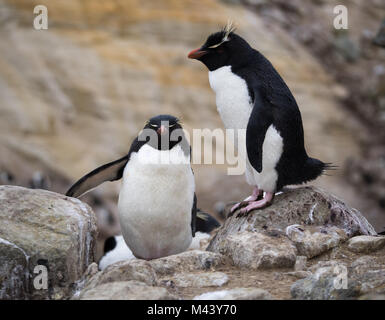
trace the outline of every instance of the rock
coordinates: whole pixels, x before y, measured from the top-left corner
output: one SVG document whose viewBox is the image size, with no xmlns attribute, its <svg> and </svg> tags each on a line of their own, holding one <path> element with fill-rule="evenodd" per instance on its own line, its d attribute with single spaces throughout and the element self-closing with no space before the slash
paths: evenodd
<svg viewBox="0 0 385 320">
<path fill-rule="evenodd" d="M 98 265 L 94 262 L 90 264 L 80 280 L 77 281 L 74 287 L 74 293 L 72 299 L 78 299 L 82 289 L 83 289 L 86 283 L 90 281 L 91 278 L 98 273 Z"/>
<path fill-rule="evenodd" d="M 339 244 L 347 239 L 347 235 L 342 229 L 332 226 L 327 227 L 321 226 L 307 226 L 294 225 L 287 227 L 286 232 L 288 236 L 295 244 L 299 254 L 305 256 L 310 259 L 323 253 L 334 247 L 338 246 Z"/>
<path fill-rule="evenodd" d="M 165 289 L 166 288 L 149 286 L 142 282 L 136 281 L 121 281 L 117 282 L 113 282 L 102 284 L 80 294 L 79 299 L 82 300 L 174 300 L 178 298 L 171 294 Z"/>
<path fill-rule="evenodd" d="M 174 286 L 174 280 L 183 286 L 183 283 L 191 282 L 202 285 L 222 285 L 228 281 L 226 274 L 212 272 L 210 273 L 202 273 L 204 278 L 199 279 L 198 276 L 194 281 L 193 275 L 189 275 L 188 272 L 207 270 L 212 270 L 214 267 L 222 265 L 226 262 L 226 258 L 221 254 L 197 250 L 192 250 L 178 254 L 148 261 L 137 259 L 118 262 L 97 273 L 78 287 L 78 291 L 73 298 L 76 299 L 81 296 L 86 292 L 106 283 L 116 282 L 139 281 L 149 286 L 155 286 L 161 283 L 171 286 Z M 175 279 L 165 278 L 165 276 L 173 276 L 176 274 Z"/>
<path fill-rule="evenodd" d="M 372 293 L 364 295 L 359 298 L 361 300 L 385 300 L 385 293 L 381 294 Z"/>
<path fill-rule="evenodd" d="M 338 264 L 334 266 L 318 268 L 315 273 L 303 279 L 297 281 L 290 287 L 291 294 L 294 299 L 303 300 L 330 300 L 351 298 L 357 295 L 355 288 L 351 286 L 347 287 L 349 283 L 346 276 L 346 282 L 343 282 L 340 277 L 347 268 L 342 264 Z"/>
<path fill-rule="evenodd" d="M 80 296 L 85 292 L 103 284 L 113 282 L 126 282 L 132 280 L 139 281 L 151 286 L 157 284 L 157 277 L 154 270 L 148 262 L 144 260 L 128 260 L 126 261 L 118 262 L 114 264 L 109 266 L 104 270 L 99 272 L 92 277 L 85 283 L 84 288 L 80 293 Z"/>
<path fill-rule="evenodd" d="M 0 238 L 0 299 L 6 299 L 8 300 L 17 298 L 20 299 L 25 299 L 27 296 L 26 292 L 29 279 L 28 264 L 28 260 L 29 258 L 23 250 L 14 244 Z"/>
<path fill-rule="evenodd" d="M 358 60 L 361 56 L 361 51 L 359 45 L 350 38 L 347 32 L 337 32 L 337 36 L 334 38 L 332 43 L 337 52 L 342 56 L 349 62 L 354 62 Z"/>
<path fill-rule="evenodd" d="M 152 260 L 148 262 L 158 275 L 165 275 L 172 274 L 178 272 L 186 272 L 200 270 L 208 270 L 226 263 L 226 259 L 223 255 L 216 253 L 198 250 L 190 250 L 192 251 L 187 251 L 180 254 Z"/>
<path fill-rule="evenodd" d="M 258 259 L 252 263 L 255 267 L 261 264 L 260 258 L 253 257 L 259 249 L 262 255 L 264 246 L 272 247 L 272 253 L 278 250 L 286 257 L 282 266 L 291 266 L 295 263 L 291 260 L 298 249 L 299 255 L 304 255 L 310 258 L 320 254 L 336 246 L 341 242 L 356 235 L 376 235 L 375 231 L 365 218 L 356 209 L 350 208 L 337 198 L 319 189 L 312 187 L 302 187 L 298 188 L 291 188 L 276 196 L 275 200 L 271 206 L 251 212 L 247 216 L 239 215 L 239 211 L 228 217 L 208 246 L 207 250 L 221 253 L 231 256 L 238 266 L 250 264 L 252 259 Z M 296 245 L 296 250 L 293 250 L 284 235 L 286 230 Z M 251 236 L 250 231 L 271 236 Z M 255 245 L 251 246 L 248 241 L 252 239 L 260 248 Z M 277 261 L 269 264 L 277 267 Z M 282 250 L 276 249 L 283 245 Z M 280 235 L 274 240 L 275 235 Z M 263 264 L 269 265 L 268 261 Z M 267 260 L 270 258 L 265 254 Z"/>
<path fill-rule="evenodd" d="M 296 258 L 296 249 L 285 236 L 272 237 L 261 233 L 245 231 L 237 234 L 232 234 L 222 240 L 221 242 L 217 243 L 216 249 L 218 252 L 231 258 L 235 266 L 256 269 L 277 268 L 284 267 L 290 267 L 294 266 Z"/>
<path fill-rule="evenodd" d="M 375 38 L 374 37 L 373 43 L 379 46 L 384 47 L 385 47 L 385 18 L 382 22 L 382 23 Z"/>
<path fill-rule="evenodd" d="M 94 261 L 95 240 L 97 233 L 95 217 L 93 212 L 87 205 L 76 199 L 51 192 L 42 190 L 34 190 L 13 186 L 0 186 L 0 247 L 1 251 L 0 284 L 0 299 L 19 299 L 23 298 L 34 299 L 58 299 L 71 296 L 76 282 L 80 279 L 89 264 Z M 34 269 L 37 265 L 44 265 L 48 270 L 48 290 L 43 289 L 38 290 L 33 287 Z"/>
<path fill-rule="evenodd" d="M 193 300 L 269 300 L 273 299 L 269 292 L 265 290 L 257 288 L 232 288 L 234 289 L 216 291 L 204 293 L 200 295 L 194 297 Z"/>
<path fill-rule="evenodd" d="M 189 247 L 189 250 L 205 250 L 209 243 L 209 238 L 210 240 L 211 235 L 206 233 L 200 232 L 196 232 L 195 237 L 193 238 L 191 243 Z"/>
<path fill-rule="evenodd" d="M 357 236 L 350 239 L 349 238 L 348 244 L 348 248 L 352 251 L 358 253 L 367 253 L 375 251 L 385 247 L 385 236 Z"/>
<path fill-rule="evenodd" d="M 311 275 L 304 279 L 298 281 L 293 284 L 291 288 L 291 294 L 294 299 L 315 300 L 319 299 L 324 300 L 349 299 L 356 298 L 365 295 L 381 294 L 385 289 L 385 269 L 372 270 L 375 268 L 381 268 L 381 265 L 376 263 L 371 257 L 365 256 L 355 260 L 349 268 L 345 265 L 336 261 L 321 262 L 312 267 L 317 270 Z"/>
<path fill-rule="evenodd" d="M 285 275 L 288 275 L 298 279 L 301 279 L 306 278 L 312 275 L 313 274 L 309 271 L 296 271 L 292 272 L 286 272 Z"/>
<path fill-rule="evenodd" d="M 305 256 L 297 256 L 294 268 L 295 271 L 299 271 L 306 270 L 307 257 Z"/>
<path fill-rule="evenodd" d="M 351 280 L 358 289 L 359 293 L 358 295 L 372 294 L 381 293 L 385 293 L 385 269 L 378 270 L 369 270 L 362 274 L 354 273 Z"/>
<path fill-rule="evenodd" d="M 376 258 L 371 256 L 361 256 L 361 257 L 357 259 L 351 263 L 350 268 L 357 274 L 362 274 L 371 269 L 377 269 L 381 268 L 381 264 L 378 263 Z"/>
<path fill-rule="evenodd" d="M 171 280 L 174 286 L 185 288 L 188 287 L 219 287 L 229 282 L 229 278 L 225 273 L 219 272 L 203 272 L 198 274 L 192 273 L 183 273 L 175 274 L 172 278 L 163 280 L 167 282 Z"/>
</svg>

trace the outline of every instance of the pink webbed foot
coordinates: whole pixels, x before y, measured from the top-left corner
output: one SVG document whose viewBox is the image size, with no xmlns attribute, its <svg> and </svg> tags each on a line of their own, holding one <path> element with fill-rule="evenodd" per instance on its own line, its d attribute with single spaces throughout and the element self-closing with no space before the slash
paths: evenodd
<svg viewBox="0 0 385 320">
<path fill-rule="evenodd" d="M 249 213 L 251 211 L 257 209 L 263 208 L 269 206 L 273 201 L 274 197 L 274 193 L 272 192 L 266 192 L 265 197 L 261 200 L 251 202 L 250 204 L 240 210 L 240 215 L 245 215 Z"/>
<path fill-rule="evenodd" d="M 263 196 L 263 190 L 259 190 L 258 187 L 255 187 L 251 196 L 248 197 L 241 202 L 238 203 L 233 206 L 230 211 L 230 214 L 232 214 L 238 209 L 241 207 L 248 205 L 249 203 L 257 200 Z"/>
</svg>

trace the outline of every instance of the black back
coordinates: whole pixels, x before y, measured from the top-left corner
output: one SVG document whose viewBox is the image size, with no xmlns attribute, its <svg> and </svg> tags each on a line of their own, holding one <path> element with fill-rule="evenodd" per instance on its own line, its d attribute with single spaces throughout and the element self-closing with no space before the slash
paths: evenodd
<svg viewBox="0 0 385 320">
<path fill-rule="evenodd" d="M 289 88 L 273 66 L 260 52 L 254 49 L 241 37 L 233 32 L 229 33 L 224 42 L 225 34 L 223 30 L 209 36 L 205 43 L 199 50 L 205 53 L 197 58 L 211 71 L 224 66 L 231 66 L 231 71 L 246 81 L 253 108 L 247 129 L 247 150 L 250 162 L 258 172 L 262 172 L 262 147 L 266 131 L 272 123 L 283 138 L 283 152 L 279 162 L 275 168 L 278 172 L 277 191 L 287 184 L 299 184 L 314 179 L 328 167 L 324 163 L 316 159 L 309 158 L 304 147 L 304 134 L 301 115 L 297 104 Z"/>
</svg>

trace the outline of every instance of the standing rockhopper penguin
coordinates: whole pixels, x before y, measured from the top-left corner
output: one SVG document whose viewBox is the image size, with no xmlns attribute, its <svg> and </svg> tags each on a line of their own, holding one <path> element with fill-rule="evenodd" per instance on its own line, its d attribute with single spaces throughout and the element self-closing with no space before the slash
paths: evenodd
<svg viewBox="0 0 385 320">
<path fill-rule="evenodd" d="M 188 58 L 200 60 L 209 70 L 209 82 L 216 95 L 217 108 L 226 129 L 246 129 L 246 149 L 247 153 L 246 166 L 246 181 L 254 187 L 253 193 L 242 202 L 235 205 L 230 211 L 233 212 L 242 206 L 241 213 L 247 213 L 254 209 L 265 207 L 273 201 L 275 192 L 281 190 L 285 185 L 300 184 L 315 179 L 332 166 L 319 160 L 308 157 L 304 145 L 304 135 L 301 116 L 298 106 L 290 90 L 273 66 L 261 53 L 254 49 L 242 38 L 234 33 L 234 29 L 229 23 L 222 31 L 211 34 L 201 48 L 192 51 L 188 54 Z"/>
<path fill-rule="evenodd" d="M 78 197 L 105 181 L 123 180 L 119 196 L 118 209 L 122 234 L 125 242 L 136 258 L 153 259 L 179 253 L 187 249 L 195 235 L 197 212 L 194 177 L 190 162 L 191 156 L 190 146 L 184 135 L 179 119 L 169 115 L 160 115 L 150 119 L 138 136 L 133 142 L 127 155 L 122 158 L 99 167 L 83 177 L 71 187 L 66 196 Z M 203 223 L 213 222 L 204 216 Z"/>
</svg>

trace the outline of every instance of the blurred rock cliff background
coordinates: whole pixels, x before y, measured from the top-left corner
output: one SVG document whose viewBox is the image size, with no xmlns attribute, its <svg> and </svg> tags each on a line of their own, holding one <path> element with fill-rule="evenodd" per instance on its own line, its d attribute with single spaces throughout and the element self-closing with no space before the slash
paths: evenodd
<svg viewBox="0 0 385 320">
<path fill-rule="evenodd" d="M 327 190 L 362 212 L 378 231 L 385 228 L 385 63 L 385 27 L 380 28 L 385 15 L 385 4 L 382 0 L 351 1 L 217 0 L 160 0 L 154 1 L 132 0 L 0 0 L 0 184 L 14 184 L 64 193 L 73 182 L 96 167 L 126 154 L 132 140 L 149 117 L 164 112 L 180 117 L 189 133 L 194 128 L 223 128 L 216 109 L 214 92 L 209 87 L 207 71 L 202 64 L 187 59 L 187 53 L 203 43 L 209 33 L 219 30 L 229 19 L 234 21 L 240 34 L 273 63 L 292 90 L 302 113 L 305 131 L 305 141 L 310 155 L 339 166 L 339 170 L 312 183 Z M 228 202 L 243 199 L 251 192 L 242 176 L 227 176 L 226 165 L 194 165 L 199 207 L 213 213 Z M 83 198 L 98 214 L 101 239 L 120 232 L 115 207 L 120 182 L 105 184 Z M 48 7 L 49 29 L 37 31 L 33 27 L 33 8 L 40 3 Z M 338 4 L 346 5 L 349 13 L 348 30 L 333 29 L 334 7 Z"/>
</svg>

